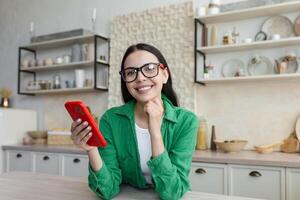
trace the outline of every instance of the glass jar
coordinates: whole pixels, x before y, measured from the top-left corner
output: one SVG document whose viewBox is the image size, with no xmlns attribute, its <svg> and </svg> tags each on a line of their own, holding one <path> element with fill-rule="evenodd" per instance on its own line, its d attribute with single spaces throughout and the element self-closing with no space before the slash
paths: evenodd
<svg viewBox="0 0 300 200">
<path fill-rule="evenodd" d="M 54 75 L 53 80 L 53 89 L 60 89 L 61 87 L 61 78 L 59 74 L 55 74 L 57 75 Z"/>
</svg>

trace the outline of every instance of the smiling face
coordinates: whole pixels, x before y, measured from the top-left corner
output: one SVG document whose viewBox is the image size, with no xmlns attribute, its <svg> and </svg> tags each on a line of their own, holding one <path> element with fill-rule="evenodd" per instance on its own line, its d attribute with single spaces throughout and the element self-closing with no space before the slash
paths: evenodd
<svg viewBox="0 0 300 200">
<path fill-rule="evenodd" d="M 164 83 L 166 83 L 168 79 L 168 73 L 166 69 L 164 69 L 158 68 L 159 71 L 157 76 L 150 78 L 145 77 L 141 72 L 142 71 L 139 71 L 137 77 L 133 82 L 127 83 L 126 84 L 129 93 L 140 103 L 145 103 L 152 99 L 156 98 L 161 96 L 161 91 Z M 132 68 L 138 68 L 148 63 L 159 63 L 157 57 L 153 54 L 147 51 L 141 50 L 139 50 L 129 54 L 124 63 L 124 69 Z"/>
</svg>

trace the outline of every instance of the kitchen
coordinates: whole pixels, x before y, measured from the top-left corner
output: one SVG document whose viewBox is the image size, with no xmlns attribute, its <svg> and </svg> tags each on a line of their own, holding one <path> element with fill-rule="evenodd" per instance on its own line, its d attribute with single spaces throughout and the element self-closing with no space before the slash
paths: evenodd
<svg viewBox="0 0 300 200">
<path fill-rule="evenodd" d="M 142 4 L 135 1 L 130 2 L 104 1 L 40 1 L 32 0 L 24 2 L 17 1 L 0 0 L 1 46 L 1 58 L 0 89 L 9 88 L 11 92 L 3 90 L 1 105 L 9 104 L 10 108 L 0 108 L 0 132 L 3 151 L 0 157 L 2 172 L 11 172 L 22 171 L 56 175 L 60 177 L 88 177 L 88 159 L 84 152 L 69 144 L 68 135 L 72 121 L 64 107 L 64 102 L 71 100 L 82 100 L 89 106 L 94 116 L 98 117 L 103 115 L 107 108 L 123 104 L 120 89 L 119 67 L 125 48 L 134 43 L 143 42 L 154 44 L 164 53 L 172 71 L 174 86 L 179 98 L 180 105 L 194 112 L 200 119 L 204 132 L 197 131 L 202 137 L 198 149 L 208 149 L 195 151 L 190 175 L 191 185 L 191 200 L 194 192 L 214 194 L 216 199 L 233 198 L 239 196 L 263 199 L 281 199 L 292 200 L 300 199 L 300 194 L 296 187 L 300 184 L 300 165 L 299 142 L 296 135 L 300 107 L 297 99 L 300 95 L 297 80 L 299 71 L 298 66 L 300 52 L 297 35 L 297 20 L 300 5 L 299 1 L 276 0 L 248 1 L 227 0 L 213 1 L 151 1 L 145 0 Z M 215 152 L 210 150 L 211 131 L 214 124 L 216 139 L 230 144 L 231 140 L 247 140 L 243 150 L 235 153 L 225 153 L 219 149 Z M 43 138 L 36 139 L 34 143 L 46 143 L 50 145 L 22 145 L 23 142 L 33 143 L 32 138 L 25 133 L 32 130 L 47 131 L 48 141 Z M 258 153 L 253 146 L 269 145 L 268 151 L 275 151 L 270 153 Z M 99 75 L 95 81 L 92 67 L 95 59 Z M 73 37 L 81 37 L 80 47 L 69 39 Z M 71 30 L 82 31 L 82 36 L 69 36 Z M 85 36 L 85 29 L 102 37 Z M 93 44 L 97 42 L 97 58 L 93 57 Z M 79 52 L 86 52 L 85 59 L 74 55 Z M 205 57 L 207 67 L 203 67 L 203 53 Z M 54 42 L 48 38 L 62 37 Z M 37 74 L 37 81 L 33 80 L 32 73 Z M 25 50 L 27 48 L 33 49 L 37 54 Z M 206 25 L 207 31 L 202 27 L 199 21 Z M 54 89 L 46 89 L 50 83 Z M 83 84 L 86 88 L 73 86 Z M 10 102 L 5 101 L 7 95 Z"/>
</svg>

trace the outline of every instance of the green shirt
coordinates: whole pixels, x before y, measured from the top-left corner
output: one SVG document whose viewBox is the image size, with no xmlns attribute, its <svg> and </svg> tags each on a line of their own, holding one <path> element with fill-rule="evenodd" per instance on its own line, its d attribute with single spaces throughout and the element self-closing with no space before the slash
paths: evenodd
<svg viewBox="0 0 300 200">
<path fill-rule="evenodd" d="M 95 171 L 89 166 L 89 186 L 97 195 L 103 199 L 110 199 L 119 193 L 119 188 L 121 183 L 126 183 L 138 188 L 148 188 L 145 178 L 142 173 L 140 165 L 140 158 L 138 150 L 135 128 L 134 109 L 136 101 L 134 100 L 119 107 L 112 108 L 105 112 L 100 121 L 100 129 L 107 142 L 107 147 L 98 149 L 103 161 L 103 166 L 99 171 Z M 152 175 L 152 181 L 155 189 L 161 199 L 172 200 L 180 199 L 189 188 L 189 174 L 192 157 L 195 148 L 198 124 L 198 118 L 191 112 L 179 107 L 175 107 L 167 97 L 162 94 L 162 99 L 165 110 L 161 127 L 161 131 L 165 150 L 162 154 L 153 158 L 147 162 Z"/>
</svg>

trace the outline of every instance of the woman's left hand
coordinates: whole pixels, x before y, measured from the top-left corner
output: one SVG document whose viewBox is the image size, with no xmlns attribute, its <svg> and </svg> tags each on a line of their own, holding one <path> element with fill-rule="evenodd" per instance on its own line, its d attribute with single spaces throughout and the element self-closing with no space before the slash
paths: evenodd
<svg viewBox="0 0 300 200">
<path fill-rule="evenodd" d="M 163 114 L 164 112 L 164 108 L 162 100 L 159 98 L 154 98 L 145 104 L 144 109 L 144 110 L 148 115 L 148 128 L 151 135 L 160 134 L 160 130 L 162 121 Z"/>
</svg>

